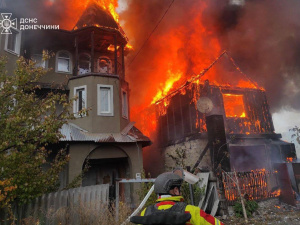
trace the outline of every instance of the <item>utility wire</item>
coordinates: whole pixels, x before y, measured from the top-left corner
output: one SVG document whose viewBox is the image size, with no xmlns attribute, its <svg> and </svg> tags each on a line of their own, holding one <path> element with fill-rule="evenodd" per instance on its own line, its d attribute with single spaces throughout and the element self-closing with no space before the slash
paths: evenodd
<svg viewBox="0 0 300 225">
<path fill-rule="evenodd" d="M 171 7 L 175 0 L 172 0 L 172 1 L 167 9 L 163 15 L 154 28 L 150 34 L 141 47 L 137 53 L 131 61 L 128 66 L 129 68 L 130 66 L 139 54 L 146 44 L 152 35 L 160 24 L 161 22 L 164 18 L 167 13 Z"/>
</svg>

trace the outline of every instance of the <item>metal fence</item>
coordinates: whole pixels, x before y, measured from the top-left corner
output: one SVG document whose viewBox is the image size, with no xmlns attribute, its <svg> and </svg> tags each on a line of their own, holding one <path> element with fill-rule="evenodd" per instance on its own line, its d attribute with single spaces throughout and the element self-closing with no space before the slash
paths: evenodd
<svg viewBox="0 0 300 225">
<path fill-rule="evenodd" d="M 108 204 L 109 196 L 109 184 L 104 184 L 100 185 L 97 185 L 85 187 L 81 187 L 47 194 L 35 199 L 35 200 L 28 204 L 20 206 L 14 205 L 12 210 L 17 223 L 14 224 L 21 224 L 21 219 L 27 218 L 27 224 L 31 224 L 30 220 L 36 224 L 54 225 L 55 224 L 70 224 L 75 225 L 80 224 L 80 214 L 83 208 L 91 208 L 96 212 L 100 210 L 103 205 Z M 9 219 L 10 215 L 9 215 L 8 211 L 0 211 L 0 225 L 9 225 L 12 223 Z"/>
</svg>

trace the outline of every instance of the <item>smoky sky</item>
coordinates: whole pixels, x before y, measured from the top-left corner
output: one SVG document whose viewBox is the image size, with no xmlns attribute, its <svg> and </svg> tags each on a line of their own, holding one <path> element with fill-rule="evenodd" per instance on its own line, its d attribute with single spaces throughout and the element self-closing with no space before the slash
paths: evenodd
<svg viewBox="0 0 300 225">
<path fill-rule="evenodd" d="M 223 50 L 227 50 L 244 72 L 266 90 L 272 113 L 282 108 L 290 107 L 300 111 L 300 93 L 299 89 L 300 79 L 300 0 L 246 0 L 245 6 L 230 5 L 228 0 L 175 0 L 165 17 L 134 61 L 132 59 L 150 34 L 170 4 L 172 0 L 129 0 L 127 9 L 120 16 L 123 27 L 128 37 L 136 50 L 127 56 L 126 60 L 127 66 L 126 76 L 130 84 L 131 90 L 131 106 L 139 105 L 143 102 L 152 86 L 149 85 L 155 76 L 163 76 L 157 73 L 155 64 L 158 57 L 167 57 L 167 55 L 158 55 L 160 51 L 155 48 L 161 37 L 166 37 L 165 34 L 172 31 L 177 36 L 184 39 L 185 45 L 178 49 L 175 53 L 178 61 L 184 61 L 186 74 L 198 73 L 192 68 L 198 68 L 193 59 L 192 51 L 185 51 L 190 48 L 189 44 L 190 40 L 199 28 L 195 23 L 190 23 L 191 20 L 201 20 L 201 24 L 205 26 L 206 34 L 195 34 L 203 36 L 207 43 L 203 51 L 209 50 L 211 37 L 217 38 Z M 7 6 L 22 16 L 37 17 L 41 22 L 56 23 L 67 18 L 75 20 L 78 16 L 76 11 L 71 11 L 70 6 L 71 0 L 52 0 L 55 4 L 50 7 L 45 5 L 51 0 L 6 0 Z M 177 27 L 184 27 L 184 33 L 175 32 Z M 215 55 L 207 56 L 207 59 L 212 61 Z"/>
</svg>

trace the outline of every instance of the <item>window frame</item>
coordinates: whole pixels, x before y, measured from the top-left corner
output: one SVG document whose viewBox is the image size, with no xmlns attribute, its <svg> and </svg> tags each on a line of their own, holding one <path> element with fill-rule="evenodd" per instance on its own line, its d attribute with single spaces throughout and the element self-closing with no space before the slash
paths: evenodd
<svg viewBox="0 0 300 225">
<path fill-rule="evenodd" d="M 78 59 L 78 75 L 84 75 L 88 73 L 91 73 L 91 61 L 92 59 L 90 54 L 85 52 L 81 53 L 80 52 Z M 80 73 L 80 56 L 83 56 L 81 55 L 85 55 L 89 57 L 89 71 L 87 73 L 81 74 Z"/>
<path fill-rule="evenodd" d="M 128 98 L 128 93 L 125 89 L 121 89 L 121 93 L 122 107 L 122 116 L 124 119 L 128 119 L 129 117 L 129 106 L 128 101 L 129 103 Z M 126 109 L 124 109 L 124 98 L 123 93 L 125 93 L 126 97 L 125 101 L 126 107 Z M 124 114 L 124 110 L 126 110 L 125 112 Z"/>
<path fill-rule="evenodd" d="M 61 50 L 57 52 L 56 55 L 55 70 L 56 73 L 71 74 L 72 74 L 73 63 L 72 59 L 72 55 L 69 51 L 65 50 Z M 69 56 L 69 69 L 70 67 L 69 71 L 59 71 L 58 68 L 58 61 L 59 63 L 58 59 L 62 57 L 59 57 L 60 52 L 61 53 L 67 53 Z"/>
<path fill-rule="evenodd" d="M 41 66 L 41 68 L 48 69 L 48 60 L 43 60 L 43 54 L 33 54 L 31 58 L 32 61 L 34 61 L 34 58 L 32 57 L 36 56 L 40 56 L 41 58 L 41 62 L 44 62 L 45 64 L 45 66 Z M 37 65 L 37 62 L 36 63 Z"/>
<path fill-rule="evenodd" d="M 22 32 L 20 30 L 13 28 L 9 28 L 13 31 L 11 32 L 15 32 L 17 33 L 16 35 L 16 39 L 15 48 L 14 50 L 8 49 L 8 42 L 9 36 L 12 34 L 6 34 L 5 37 L 5 43 L 4 50 L 9 53 L 19 56 L 20 56 L 21 46 L 21 42 Z"/>
<path fill-rule="evenodd" d="M 113 74 L 112 67 L 112 61 L 109 57 L 105 56 L 101 56 L 97 58 L 97 69 L 98 73 L 107 74 Z M 108 70 L 108 71 L 109 72 L 105 73 L 100 72 L 100 67 L 99 63 L 100 59 L 105 59 L 109 61 Z"/>
<path fill-rule="evenodd" d="M 113 89 L 113 85 L 111 85 L 97 84 L 97 115 L 100 116 L 114 116 L 114 104 Z M 110 89 L 109 109 L 109 110 L 110 111 L 106 112 L 101 111 L 101 87 L 108 88 Z"/>
<path fill-rule="evenodd" d="M 73 106 L 73 112 L 76 118 L 77 117 L 84 117 L 87 115 L 85 114 L 79 114 L 77 113 L 81 110 L 79 110 L 79 98 L 75 100 L 74 99 Z M 74 87 L 74 95 L 73 97 L 77 96 L 77 91 L 81 89 L 84 89 L 85 93 L 84 102 L 85 100 L 85 107 L 82 108 L 87 108 L 87 85 L 83 85 L 81 86 Z"/>
</svg>

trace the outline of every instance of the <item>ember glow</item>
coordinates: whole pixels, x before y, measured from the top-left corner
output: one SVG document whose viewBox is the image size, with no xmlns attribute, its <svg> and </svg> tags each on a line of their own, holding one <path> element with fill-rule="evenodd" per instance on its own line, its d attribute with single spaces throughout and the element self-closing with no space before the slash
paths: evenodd
<svg viewBox="0 0 300 225">
<path fill-rule="evenodd" d="M 244 104 L 243 95 L 225 94 L 223 94 L 223 99 L 226 116 L 227 117 L 238 117 L 242 118 L 246 117 L 245 109 L 244 108 Z"/>
<path fill-rule="evenodd" d="M 275 173 L 270 172 L 265 169 L 260 169 L 249 172 L 240 172 L 237 174 L 242 195 L 246 195 L 252 200 L 264 199 L 274 197 L 280 196 L 281 190 L 279 189 L 272 192 L 269 191 L 269 185 L 268 181 Z M 226 177 L 223 173 L 222 179 L 225 190 L 225 197 L 229 202 L 233 202 L 240 197 L 239 196 L 236 183 L 233 182 L 232 179 L 228 178 L 228 175 L 234 177 L 235 177 L 234 173 L 227 173 Z"/>
<path fill-rule="evenodd" d="M 288 157 L 287 156 L 286 161 L 289 163 L 293 162 L 293 157 Z"/>
</svg>

